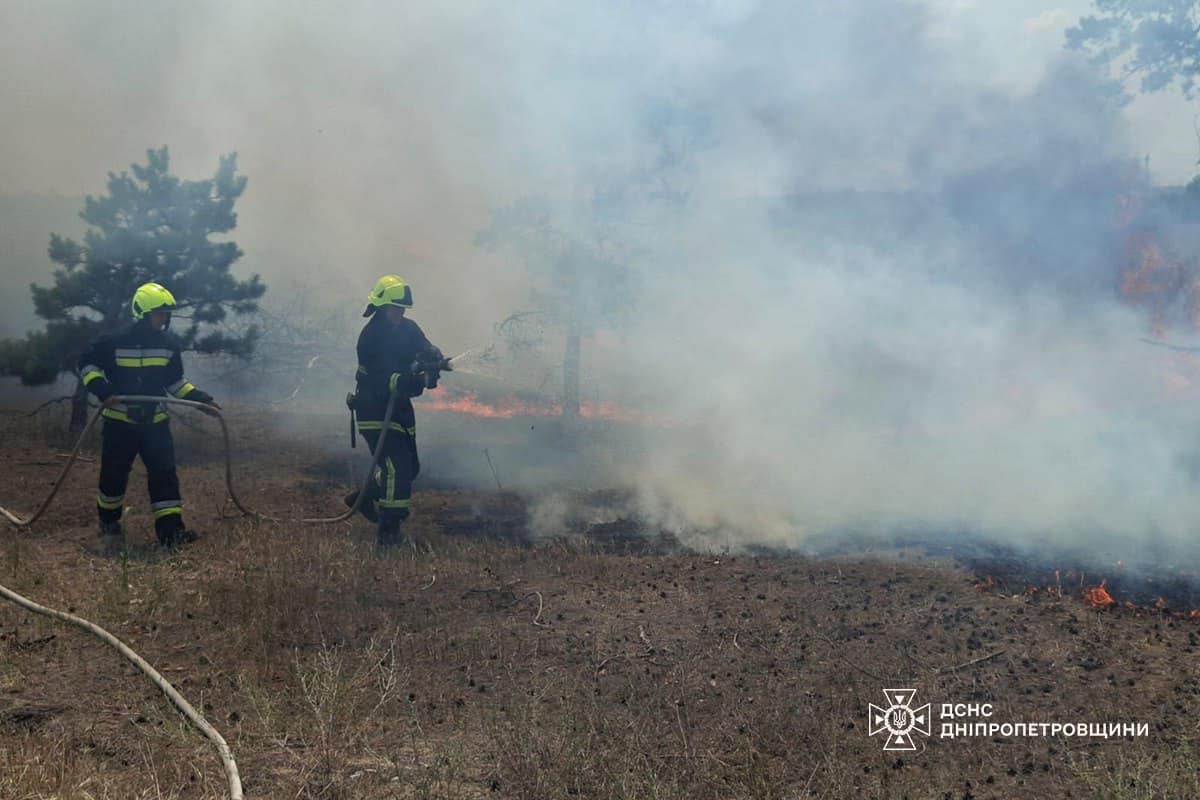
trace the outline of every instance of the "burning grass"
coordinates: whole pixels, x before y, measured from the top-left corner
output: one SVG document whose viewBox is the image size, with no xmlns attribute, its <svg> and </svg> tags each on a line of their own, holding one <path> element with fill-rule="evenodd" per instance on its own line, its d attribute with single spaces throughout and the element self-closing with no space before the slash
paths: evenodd
<svg viewBox="0 0 1200 800">
<path fill-rule="evenodd" d="M 510 395 L 495 395 L 484 398 L 476 392 L 440 387 L 423 396 L 417 403 L 419 409 L 427 411 L 451 412 L 481 419 L 509 419 L 519 417 L 559 417 L 563 413 L 561 404 L 538 398 L 529 398 Z M 662 424 L 655 421 L 652 415 L 608 401 L 592 401 L 582 400 L 580 404 L 579 414 L 582 419 L 633 424 Z"/>
<path fill-rule="evenodd" d="M 979 592 L 1019 593 L 1032 598 L 1076 599 L 1092 609 L 1132 614 L 1136 616 L 1155 615 L 1193 621 L 1200 620 L 1200 577 L 1166 564 L 1157 568 L 1148 564 L 1131 567 L 1120 559 L 1105 565 L 1100 558 L 1084 558 L 1077 554 L 1017 552 L 1010 549 L 976 542 L 961 548 L 958 558 L 980 576 L 974 585 Z M 1050 568 L 1053 563 L 1073 563 L 1081 566 L 1070 569 Z M 928 542 L 917 545 L 924 550 L 931 547 Z M 1095 578 L 1108 572 L 1111 577 Z"/>
</svg>

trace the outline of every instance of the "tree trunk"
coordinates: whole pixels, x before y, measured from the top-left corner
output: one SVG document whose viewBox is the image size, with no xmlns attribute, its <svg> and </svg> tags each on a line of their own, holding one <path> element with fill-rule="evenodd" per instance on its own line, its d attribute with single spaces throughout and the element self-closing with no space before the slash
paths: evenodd
<svg viewBox="0 0 1200 800">
<path fill-rule="evenodd" d="M 70 432 L 77 433 L 83 429 L 86 424 L 88 417 L 88 392 L 81 379 L 77 384 L 75 391 L 72 397 L 71 414 L 69 428 Z"/>
<path fill-rule="evenodd" d="M 566 422 L 575 422 L 580 416 L 580 375 L 581 353 L 581 335 L 578 322 L 573 321 L 568 323 L 563 365 L 562 415 Z"/>
</svg>

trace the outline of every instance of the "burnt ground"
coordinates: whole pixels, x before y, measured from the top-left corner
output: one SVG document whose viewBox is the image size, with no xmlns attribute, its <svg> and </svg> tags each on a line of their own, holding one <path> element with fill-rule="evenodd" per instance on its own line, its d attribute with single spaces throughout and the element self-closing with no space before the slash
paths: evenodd
<svg viewBox="0 0 1200 800">
<path fill-rule="evenodd" d="M 224 733 L 238 759 L 248 798 L 1006 798 L 1022 796 L 1113 798 L 1200 796 L 1196 764 L 1200 690 L 1200 624 L 1168 604 L 1092 608 L 1069 578 L 1048 592 L 1044 567 L 1007 556 L 962 560 L 928 545 L 868 550 L 821 558 L 687 552 L 620 516 L 589 524 L 585 513 L 556 536 L 530 537 L 530 495 L 489 489 L 424 488 L 417 492 L 411 529 L 421 549 L 380 556 L 365 521 L 313 528 L 236 517 L 226 499 L 214 440 L 180 426 L 181 472 L 190 523 L 206 535 L 174 556 L 150 548 L 151 526 L 136 466 L 127 521 L 137 549 L 128 560 L 101 558 L 92 552 L 95 462 L 83 462 L 44 521 L 23 532 L 6 528 L 0 551 L 0 582 L 39 601 L 72 611 L 107 627 L 158 667 Z M 4 603 L 0 607 L 0 798 L 223 797 L 220 762 L 152 685 L 104 645 L 78 631 Z M 310 442 L 233 415 L 241 431 L 238 477 L 246 502 L 271 514 L 336 512 L 353 471 Z M 30 510 L 57 473 L 65 443 L 52 425 L 12 415 L 2 421 L 5 507 Z M 941 703 L 992 704 L 996 723 L 1145 723 L 1147 736 L 1115 737 L 939 736 Z M 933 736 L 916 735 L 914 752 L 884 752 L 882 736 L 868 736 L 868 707 L 892 688 L 915 688 L 918 703 L 934 703 Z M 614 493 L 576 490 L 578 502 L 593 509 L 621 503 Z"/>
</svg>

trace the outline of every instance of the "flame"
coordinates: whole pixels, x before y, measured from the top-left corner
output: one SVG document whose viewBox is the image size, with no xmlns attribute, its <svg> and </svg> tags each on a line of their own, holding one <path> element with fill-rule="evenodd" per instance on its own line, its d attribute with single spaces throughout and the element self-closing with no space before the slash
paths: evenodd
<svg viewBox="0 0 1200 800">
<path fill-rule="evenodd" d="M 1200 327 L 1200 278 L 1197 274 L 1197 263 L 1175 253 L 1159 241 L 1152 230 L 1142 229 L 1132 232 L 1128 240 L 1128 267 L 1121 271 L 1119 282 L 1119 293 L 1129 304 L 1144 308 L 1148 313 L 1152 332 L 1157 337 L 1163 337 L 1172 307 L 1181 302 L 1184 312 L 1194 328 Z"/>
<path fill-rule="evenodd" d="M 1115 601 L 1105 587 L 1106 587 L 1106 578 L 1100 585 L 1084 591 L 1084 598 L 1093 608 L 1106 608 L 1115 604 Z"/>
<path fill-rule="evenodd" d="M 1146 312 L 1152 337 L 1159 340 L 1167 339 L 1167 328 L 1173 323 L 1185 318 L 1193 330 L 1200 330 L 1200 260 L 1174 253 L 1169 244 L 1160 243 L 1153 231 L 1142 228 L 1129 235 L 1126 260 L 1131 265 L 1120 273 L 1119 292 L 1125 302 Z M 1162 377 L 1164 396 L 1178 400 L 1192 392 L 1200 371 L 1200 360 L 1192 353 L 1175 352 L 1164 367 Z"/>
<path fill-rule="evenodd" d="M 1163 336 L 1162 302 L 1164 294 L 1170 294 L 1174 283 L 1174 270 L 1169 269 L 1158 242 L 1147 232 L 1133 237 L 1131 247 L 1136 265 L 1122 272 L 1120 280 L 1120 294 L 1132 304 L 1147 306 L 1151 316 L 1151 325 L 1156 336 Z"/>
<path fill-rule="evenodd" d="M 1159 614 L 1169 614 L 1175 618 L 1200 621 L 1200 608 L 1187 611 L 1172 609 L 1164 596 L 1158 596 L 1152 605 L 1142 605 L 1127 599 L 1117 600 L 1107 587 L 1107 578 L 1102 579 L 1098 585 L 1085 589 L 1083 573 L 1077 573 L 1073 570 L 1064 571 L 1060 569 L 1054 569 L 1054 585 L 1039 586 L 1030 584 L 1024 586 L 1022 594 L 1034 602 L 1041 596 L 1062 598 L 1062 578 L 1073 578 L 1078 574 L 1081 598 L 1093 608 L 1102 610 L 1114 607 L 1122 607 L 1134 613 L 1137 618 L 1156 610 Z M 975 589 L 983 594 L 990 591 L 999 584 L 993 576 L 989 575 L 974 584 Z M 1123 566 L 1123 561 L 1117 561 L 1117 566 Z"/>
<path fill-rule="evenodd" d="M 517 417 L 539 417 L 562 416 L 562 404 L 547 402 L 533 402 L 510 396 L 500 398 L 494 402 L 483 401 L 476 393 L 464 391 L 460 392 L 443 391 L 439 389 L 426 394 L 419 402 L 422 409 L 463 414 L 488 419 L 505 419 Z M 628 423 L 655 423 L 654 417 L 629 409 L 625 409 L 610 401 L 580 401 L 580 414 L 581 418 Z"/>
<path fill-rule="evenodd" d="M 1155 213 L 1154 192 L 1139 173 L 1132 171 L 1126 176 L 1127 188 L 1116 196 L 1113 221 L 1114 231 L 1125 242 L 1116 255 L 1115 287 L 1124 303 L 1144 311 L 1152 337 L 1163 340 L 1169 327 L 1182 323 L 1190 325 L 1192 332 L 1200 331 L 1200 261 L 1191 245 L 1173 240 L 1168 225 Z M 1192 394 L 1200 384 L 1200 368 L 1188 354 L 1178 353 L 1165 367 L 1162 378 L 1165 397 L 1176 400 Z"/>
<path fill-rule="evenodd" d="M 512 398 L 506 398 L 501 404 L 495 405 L 483 402 L 473 393 L 464 393 L 453 396 L 441 392 L 428 396 L 419 403 L 422 409 L 451 412 L 486 418 L 510 418 L 518 416 L 549 416 L 561 412 L 561 407 L 533 404 Z"/>
</svg>

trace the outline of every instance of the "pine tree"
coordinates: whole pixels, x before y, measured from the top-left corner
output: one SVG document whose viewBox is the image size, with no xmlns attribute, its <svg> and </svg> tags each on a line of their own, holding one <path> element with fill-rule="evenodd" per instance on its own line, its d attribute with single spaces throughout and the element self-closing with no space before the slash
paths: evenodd
<svg viewBox="0 0 1200 800">
<path fill-rule="evenodd" d="M 18 376 L 26 386 L 49 384 L 65 373 L 74 373 L 77 357 L 97 335 L 117 331 L 131 322 L 130 299 L 138 286 L 151 280 L 165 285 L 179 302 L 176 319 L 187 327 L 172 329 L 185 349 L 246 357 L 252 353 L 259 334 L 254 325 L 234 334 L 217 328 L 231 312 L 236 315 L 253 312 L 266 288 L 257 275 L 240 282 L 229 271 L 243 253 L 233 241 L 214 241 L 211 237 L 232 232 L 238 220 L 233 206 L 244 190 L 248 179 L 237 174 L 235 153 L 221 157 L 214 177 L 204 180 L 182 180 L 170 173 L 168 149 L 147 150 L 147 164 L 131 166 L 132 173 L 108 174 L 107 196 L 86 198 L 81 217 L 89 226 L 81 243 L 52 233 L 47 254 L 56 266 L 52 286 L 30 286 L 36 314 L 47 322 L 45 328 L 20 339 L 0 340 L 0 375 Z M 71 424 L 79 428 L 86 419 L 86 391 L 77 382 Z"/>
</svg>

